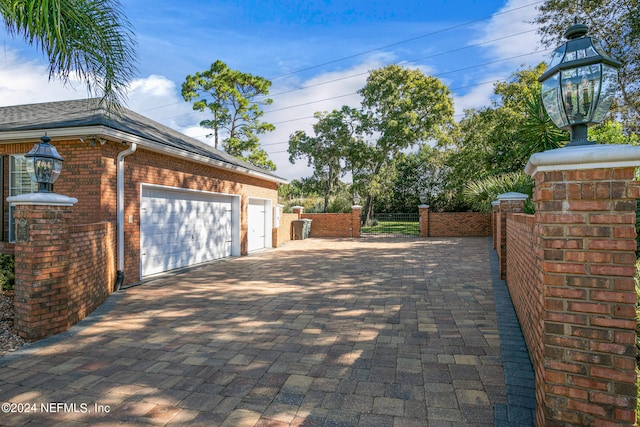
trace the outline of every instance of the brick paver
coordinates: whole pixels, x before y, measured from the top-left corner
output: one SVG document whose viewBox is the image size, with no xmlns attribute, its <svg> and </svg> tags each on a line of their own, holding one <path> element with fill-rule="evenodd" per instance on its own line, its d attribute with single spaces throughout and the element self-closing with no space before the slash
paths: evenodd
<svg viewBox="0 0 640 427">
<path fill-rule="evenodd" d="M 509 406 L 487 238 L 444 238 L 440 239 L 312 239 L 291 242 L 281 248 L 183 270 L 113 295 L 102 308 L 66 333 L 27 347 L 0 360 L 0 402 L 13 402 L 16 412 L 0 414 L 0 425 L 104 425 L 275 426 L 284 425 L 335 426 L 413 426 L 488 425 L 507 419 Z"/>
</svg>

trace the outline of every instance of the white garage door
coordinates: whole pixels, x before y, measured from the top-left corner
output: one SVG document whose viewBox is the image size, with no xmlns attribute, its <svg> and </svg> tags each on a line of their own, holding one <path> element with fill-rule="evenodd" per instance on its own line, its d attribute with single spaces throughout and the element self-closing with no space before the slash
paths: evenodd
<svg viewBox="0 0 640 427">
<path fill-rule="evenodd" d="M 232 255 L 232 219 L 233 197 L 203 192 L 184 191 L 142 186 L 140 219 L 141 235 L 141 273 L 142 277 Z"/>
<path fill-rule="evenodd" d="M 271 235 L 271 201 L 262 199 L 249 199 L 248 210 L 248 251 L 253 251 L 263 249 L 270 246 L 272 242 Z"/>
</svg>

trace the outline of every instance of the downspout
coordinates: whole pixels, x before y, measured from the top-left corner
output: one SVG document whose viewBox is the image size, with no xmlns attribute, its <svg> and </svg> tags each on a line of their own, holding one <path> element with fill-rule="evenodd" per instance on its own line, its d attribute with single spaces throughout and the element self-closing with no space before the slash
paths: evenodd
<svg viewBox="0 0 640 427">
<path fill-rule="evenodd" d="M 117 160 L 117 230 L 117 275 L 114 287 L 114 292 L 119 291 L 124 280 L 124 168 L 125 164 L 124 159 L 127 155 L 133 154 L 137 148 L 137 143 L 131 143 L 129 148 L 118 153 Z"/>
</svg>

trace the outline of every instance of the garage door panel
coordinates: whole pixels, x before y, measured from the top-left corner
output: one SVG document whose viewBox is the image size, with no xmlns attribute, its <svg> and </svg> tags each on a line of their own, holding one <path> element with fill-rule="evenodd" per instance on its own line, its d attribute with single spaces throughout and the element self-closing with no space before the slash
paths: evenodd
<svg viewBox="0 0 640 427">
<path fill-rule="evenodd" d="M 232 197 L 216 195 L 209 193 L 189 192 L 143 187 L 141 205 L 141 260 L 143 276 L 220 258 L 231 256 L 232 238 Z"/>
</svg>

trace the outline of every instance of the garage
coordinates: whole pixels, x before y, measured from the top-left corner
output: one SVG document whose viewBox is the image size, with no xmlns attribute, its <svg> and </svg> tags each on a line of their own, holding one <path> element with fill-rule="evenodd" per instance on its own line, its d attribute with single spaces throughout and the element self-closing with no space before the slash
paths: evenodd
<svg viewBox="0 0 640 427">
<path fill-rule="evenodd" d="M 140 241 L 141 273 L 142 277 L 221 258 L 240 255 L 239 232 L 239 196 L 154 186 L 143 185 L 141 189 L 140 222 Z"/>
<path fill-rule="evenodd" d="M 248 205 L 248 252 L 264 249 L 272 246 L 272 234 L 271 225 L 272 221 L 271 206 L 271 200 L 265 199 L 250 198 Z"/>
</svg>

